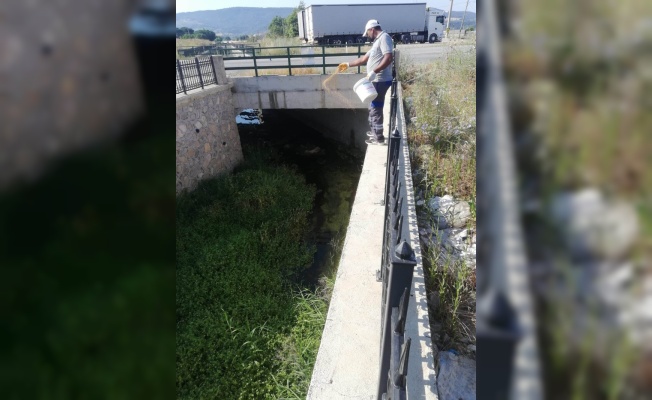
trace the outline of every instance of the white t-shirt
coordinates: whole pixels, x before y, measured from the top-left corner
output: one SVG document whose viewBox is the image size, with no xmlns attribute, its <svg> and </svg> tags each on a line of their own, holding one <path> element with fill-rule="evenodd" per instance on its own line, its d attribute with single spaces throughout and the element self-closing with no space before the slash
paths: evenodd
<svg viewBox="0 0 652 400">
<path fill-rule="evenodd" d="M 367 72 L 371 71 L 374 68 L 376 68 L 383 58 L 384 54 L 392 53 L 393 49 L 393 42 L 389 34 L 383 31 L 374 41 L 370 50 L 365 54 L 369 56 L 367 64 Z M 392 80 L 392 75 L 391 64 L 376 75 L 374 82 L 384 82 Z"/>
</svg>

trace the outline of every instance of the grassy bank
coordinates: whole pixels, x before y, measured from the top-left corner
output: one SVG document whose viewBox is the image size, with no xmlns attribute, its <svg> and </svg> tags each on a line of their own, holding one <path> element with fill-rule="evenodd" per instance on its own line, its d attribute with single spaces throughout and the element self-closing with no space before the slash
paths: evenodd
<svg viewBox="0 0 652 400">
<path fill-rule="evenodd" d="M 273 167 L 259 161 L 250 162 L 232 175 L 204 182 L 193 192 L 179 197 L 177 208 L 177 397 L 182 398 L 202 398 L 213 397 L 241 399 L 303 398 L 306 394 L 325 319 L 326 301 L 316 293 L 305 291 L 293 284 L 295 277 L 312 259 L 312 249 L 302 241 L 309 228 L 308 219 L 316 189 L 305 184 L 303 176 L 285 167 Z"/>
<path fill-rule="evenodd" d="M 468 202 L 474 214 L 476 194 L 476 142 L 475 137 L 476 129 L 475 52 L 465 52 L 453 50 L 448 57 L 422 66 L 412 64 L 407 57 L 403 57 L 399 71 L 399 76 L 403 85 L 406 109 L 409 114 L 408 135 L 416 193 L 418 197 L 423 199 L 425 204 L 435 196 L 451 195 L 456 199 Z M 451 257 L 439 246 L 428 246 L 424 252 L 424 266 L 431 325 L 434 343 L 442 350 L 453 348 L 465 354 L 469 344 L 475 343 L 475 266 Z M 434 224 L 426 206 L 418 207 L 418 221 L 421 229 L 430 229 Z M 475 230 L 475 214 L 466 225 L 471 235 Z"/>
</svg>

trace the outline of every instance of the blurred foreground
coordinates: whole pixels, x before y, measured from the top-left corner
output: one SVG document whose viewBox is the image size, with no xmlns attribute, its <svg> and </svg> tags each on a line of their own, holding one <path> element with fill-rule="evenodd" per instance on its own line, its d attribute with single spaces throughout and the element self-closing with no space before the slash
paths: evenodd
<svg viewBox="0 0 652 400">
<path fill-rule="evenodd" d="M 174 142 L 165 130 L 174 126 L 171 91 L 168 111 L 160 98 L 160 92 L 152 82 L 160 77 L 151 55 L 164 45 L 172 49 L 174 36 L 166 37 L 154 22 L 154 28 L 129 30 L 130 19 L 153 20 L 151 15 L 142 18 L 142 2 L 127 1 L 107 2 L 26 2 L 10 0 L 0 4 L 0 47 L 4 51 L 0 61 L 0 120 L 0 241 L 2 346 L 0 366 L 3 398 L 161 398 L 174 395 Z M 157 8 L 163 15 L 164 3 Z"/>
<path fill-rule="evenodd" d="M 501 238 L 478 235 L 478 276 L 485 257 L 487 287 L 508 292 L 525 333 L 535 340 L 527 352 L 517 354 L 513 387 L 530 387 L 514 398 L 585 399 L 631 399 L 652 397 L 652 137 L 652 3 L 636 1 L 612 2 L 604 0 L 566 2 L 567 1 L 490 1 L 478 6 L 479 76 L 479 114 L 494 107 L 505 106 L 479 120 L 478 185 L 478 220 L 479 229 L 493 230 L 492 224 L 509 224 L 509 214 L 516 213 L 519 223 L 510 229 L 513 241 L 500 248 Z M 504 134 L 507 140 L 494 154 L 504 151 L 511 160 L 513 182 L 496 182 L 506 189 L 502 195 L 483 197 L 492 179 L 481 166 L 487 161 L 483 151 Z M 525 281 L 502 279 L 499 271 L 522 259 L 527 271 Z M 500 89 L 490 97 L 486 94 L 496 83 Z M 518 297 L 533 303 L 525 308 Z M 496 29 L 494 38 L 488 30 L 493 23 Z M 479 384 L 478 398 L 484 398 Z M 478 320 L 483 309 L 478 305 Z M 482 349 L 478 343 L 478 361 Z M 478 368 L 478 380 L 484 371 Z M 497 209 L 505 214 L 496 217 Z M 491 51 L 499 56 L 492 60 Z"/>
</svg>

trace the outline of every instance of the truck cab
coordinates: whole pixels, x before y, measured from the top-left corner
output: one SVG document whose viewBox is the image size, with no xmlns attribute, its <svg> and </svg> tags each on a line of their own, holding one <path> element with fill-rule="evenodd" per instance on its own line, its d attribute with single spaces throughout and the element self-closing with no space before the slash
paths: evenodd
<svg viewBox="0 0 652 400">
<path fill-rule="evenodd" d="M 400 35 L 400 41 L 404 43 L 425 43 L 426 41 L 430 43 L 440 42 L 445 34 L 445 20 L 446 16 L 444 11 L 428 7 L 426 9 L 424 27 L 423 31 L 405 33 Z"/>
<path fill-rule="evenodd" d="M 445 19 L 446 17 L 443 11 L 432 8 L 426 8 L 426 27 L 428 35 L 428 43 L 440 42 L 444 35 L 445 25 Z"/>
</svg>

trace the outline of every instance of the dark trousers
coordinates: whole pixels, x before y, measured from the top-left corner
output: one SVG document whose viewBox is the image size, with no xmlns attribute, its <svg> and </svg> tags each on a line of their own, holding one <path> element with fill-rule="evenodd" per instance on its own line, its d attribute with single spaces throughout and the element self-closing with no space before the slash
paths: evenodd
<svg viewBox="0 0 652 400">
<path fill-rule="evenodd" d="M 368 108 L 369 110 L 369 123 L 371 131 L 375 134 L 376 140 L 380 141 L 384 141 L 383 128 L 383 110 L 385 97 L 388 90 L 391 86 L 391 81 L 385 82 L 372 82 L 378 94 L 374 101 L 371 102 Z"/>
</svg>

